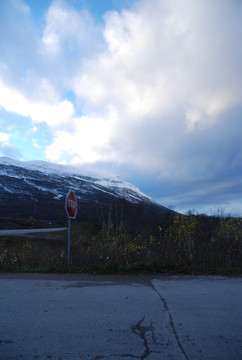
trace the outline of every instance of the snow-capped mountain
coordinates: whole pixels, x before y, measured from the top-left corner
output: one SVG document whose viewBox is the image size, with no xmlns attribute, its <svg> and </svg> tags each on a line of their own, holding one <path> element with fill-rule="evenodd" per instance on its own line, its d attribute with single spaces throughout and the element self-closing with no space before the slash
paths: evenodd
<svg viewBox="0 0 242 360">
<path fill-rule="evenodd" d="M 50 163 L 43 161 L 17 161 L 4 157 L 0 157 L 0 174 L 1 180 L 0 185 L 0 189 L 3 188 L 7 193 L 20 194 L 24 193 L 35 196 L 32 193 L 33 189 L 49 193 L 49 195 L 55 199 L 60 199 L 66 196 L 69 188 L 77 192 L 77 197 L 81 199 L 87 199 L 87 196 L 96 191 L 109 194 L 114 196 L 123 198 L 131 202 L 147 201 L 152 202 L 152 199 L 147 196 L 136 187 L 122 180 L 118 177 L 104 177 L 98 173 L 82 171 L 79 167 L 73 166 Z"/>
<path fill-rule="evenodd" d="M 42 161 L 17 161 L 4 157 L 0 157 L 0 217 L 32 217 L 40 219 L 49 219 L 54 220 L 66 217 L 64 206 L 66 195 L 70 189 L 75 191 L 79 207 L 88 207 L 94 209 L 95 205 L 97 209 L 101 206 L 107 206 L 114 199 L 127 202 L 131 204 L 140 204 L 159 208 L 162 212 L 169 210 L 157 204 L 150 198 L 143 193 L 136 187 L 122 180 L 116 176 L 106 176 L 93 172 L 89 172 L 83 171 L 80 167 L 74 166 L 55 164 Z"/>
</svg>

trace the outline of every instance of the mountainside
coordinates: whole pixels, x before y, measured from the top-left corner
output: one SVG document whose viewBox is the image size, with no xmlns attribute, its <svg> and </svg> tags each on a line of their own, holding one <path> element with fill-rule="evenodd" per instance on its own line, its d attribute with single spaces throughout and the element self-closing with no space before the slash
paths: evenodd
<svg viewBox="0 0 242 360">
<path fill-rule="evenodd" d="M 74 190 L 78 201 L 78 212 L 77 219 L 81 220 L 89 219 L 87 220 L 97 219 L 101 216 L 111 216 L 123 216 L 124 208 L 130 216 L 136 212 L 153 212 L 162 214 L 166 214 L 170 212 L 167 208 L 160 206 L 134 186 L 122 180 L 118 177 L 108 177 L 92 172 L 90 174 L 78 167 L 55 164 L 42 161 L 34 161 L 22 162 L 3 157 L 0 160 L 0 218 L 17 219 L 28 220 L 41 222 L 54 222 L 65 223 L 67 219 L 65 208 L 65 203 L 66 195 L 69 190 Z"/>
</svg>

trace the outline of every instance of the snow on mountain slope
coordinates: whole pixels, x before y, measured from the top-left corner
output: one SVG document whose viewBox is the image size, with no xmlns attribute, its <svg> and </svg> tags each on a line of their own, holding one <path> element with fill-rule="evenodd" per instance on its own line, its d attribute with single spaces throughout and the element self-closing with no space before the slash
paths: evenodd
<svg viewBox="0 0 242 360">
<path fill-rule="evenodd" d="M 84 197 L 91 193 L 96 191 L 114 196 L 119 198 L 123 198 L 133 203 L 144 202 L 154 203 L 152 199 L 143 193 L 135 186 L 122 180 L 117 176 L 107 176 L 92 172 L 83 171 L 81 167 L 75 166 L 56 164 L 43 161 L 19 161 L 4 157 L 0 157 L 0 189 L 12 194 L 17 193 L 23 193 L 31 195 L 33 187 L 38 191 L 51 193 L 56 200 L 60 199 L 65 196 L 67 188 L 70 188 L 77 192 L 77 197 L 80 198 Z M 10 181 L 10 179 L 15 179 L 19 182 Z"/>
</svg>

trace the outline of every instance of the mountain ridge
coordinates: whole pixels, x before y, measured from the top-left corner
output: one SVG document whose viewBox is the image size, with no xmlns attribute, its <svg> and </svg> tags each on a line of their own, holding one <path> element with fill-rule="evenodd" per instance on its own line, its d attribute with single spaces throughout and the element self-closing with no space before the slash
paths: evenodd
<svg viewBox="0 0 242 360">
<path fill-rule="evenodd" d="M 51 163 L 43 161 L 19 161 L 4 157 L 0 157 L 0 218 L 6 217 L 14 219 L 20 218 L 33 219 L 40 221 L 59 222 L 65 223 L 67 216 L 65 210 L 65 202 L 66 196 L 69 190 L 74 190 L 78 201 L 79 210 L 77 218 L 80 220 L 86 219 L 90 220 L 100 218 L 100 214 L 105 217 L 111 212 L 116 214 L 121 211 L 125 207 L 127 214 L 132 214 L 131 217 L 135 217 L 135 211 L 143 212 L 146 211 L 152 211 L 164 214 L 171 211 L 157 203 L 133 185 L 124 181 L 117 176 L 109 176 L 94 172 L 83 171 L 81 167 Z"/>
<path fill-rule="evenodd" d="M 154 202 L 153 200 L 142 192 L 135 186 L 123 180 L 118 176 L 111 175 L 109 176 L 99 173 L 92 171 L 83 171 L 80 167 L 73 165 L 65 165 L 52 163 L 45 161 L 21 161 L 15 160 L 5 157 L 0 157 L 0 166 L 13 166 L 25 169 L 31 171 L 38 171 L 45 174 L 50 175 L 58 175 L 62 177 L 69 176 L 73 177 L 71 178 L 78 177 L 77 180 L 82 180 L 89 181 L 99 187 L 101 191 L 106 191 L 103 189 L 108 188 L 114 192 L 119 193 L 122 195 L 122 191 L 127 191 L 132 192 L 136 194 L 136 200 L 140 199 L 149 201 Z M 6 175 L 14 177 L 14 174 L 7 169 Z M 4 170 L 0 168 L 0 175 L 4 175 Z M 125 193 L 123 195 L 125 198 Z M 120 193 L 119 189 L 121 189 Z"/>
</svg>

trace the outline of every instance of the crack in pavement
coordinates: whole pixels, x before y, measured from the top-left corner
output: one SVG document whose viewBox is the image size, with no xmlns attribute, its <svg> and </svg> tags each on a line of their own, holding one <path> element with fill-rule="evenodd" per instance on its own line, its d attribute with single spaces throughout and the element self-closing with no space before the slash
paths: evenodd
<svg viewBox="0 0 242 360">
<path fill-rule="evenodd" d="M 155 344 L 157 344 L 157 342 L 155 338 L 155 330 L 153 326 L 153 322 L 149 322 L 151 323 L 147 326 L 143 325 L 142 324 L 145 319 L 145 316 L 143 316 L 141 320 L 136 324 L 131 327 L 133 333 L 139 336 L 142 340 L 145 348 L 144 352 L 140 355 L 135 355 L 130 353 L 118 354 L 102 355 L 96 356 L 93 360 L 105 359 L 106 357 L 107 359 L 111 356 L 113 357 L 128 358 L 126 357 L 135 359 L 142 360 L 146 359 L 149 355 L 153 353 L 157 353 L 158 354 L 160 352 L 152 351 L 151 351 L 149 346 L 148 341 L 146 336 L 147 332 L 151 332 L 152 339 Z"/>
<path fill-rule="evenodd" d="M 170 310 L 166 301 L 164 297 L 159 293 L 151 281 L 151 286 L 153 289 L 158 295 L 162 301 L 163 305 L 169 316 L 170 324 L 177 342 L 178 346 L 182 352 L 186 360 L 190 360 L 185 351 L 180 340 L 174 323 Z"/>
<path fill-rule="evenodd" d="M 142 317 L 142 318 L 137 324 L 132 327 L 132 331 L 139 336 L 143 341 L 145 349 L 144 353 L 140 356 L 140 359 L 142 360 L 146 358 L 150 353 L 150 350 L 147 339 L 146 338 L 146 332 L 149 331 L 154 331 L 152 324 L 151 322 L 150 325 L 151 326 L 143 326 L 141 325 L 144 320 L 145 317 Z"/>
<path fill-rule="evenodd" d="M 151 351 L 146 337 L 146 333 L 149 331 L 150 331 L 152 335 L 152 339 L 154 343 L 156 343 L 156 339 L 155 341 L 153 322 L 152 323 L 151 321 L 149 326 L 146 326 L 142 325 L 143 321 L 144 321 L 145 317 L 142 317 L 142 318 L 137 324 L 132 327 L 132 331 L 136 334 L 140 336 L 140 337 L 143 341 L 145 349 L 145 350 L 141 356 L 139 358 L 140 360 L 144 360 L 146 358 L 152 353 L 155 351 Z"/>
<path fill-rule="evenodd" d="M 145 319 L 145 315 L 136 324 L 131 327 L 133 333 L 137 335 L 142 339 L 145 349 L 141 355 L 136 355 L 128 353 L 103 355 L 96 356 L 93 360 L 105 359 L 109 359 L 111 357 L 127 358 L 131 358 L 140 360 L 144 360 L 148 358 L 152 353 L 160 354 L 160 352 L 152 350 L 150 348 L 147 337 L 147 332 L 151 332 L 152 342 L 153 344 L 163 346 L 155 338 L 155 331 L 152 320 L 149 325 L 142 325 Z M 171 313 L 167 303 L 164 297 L 156 290 L 155 286 L 151 283 L 152 288 L 158 295 L 162 302 L 167 313 L 169 317 L 169 322 L 176 340 L 177 344 L 180 349 L 186 360 L 190 360 L 183 347 L 178 335 Z"/>
</svg>

